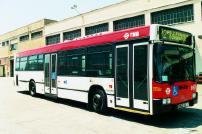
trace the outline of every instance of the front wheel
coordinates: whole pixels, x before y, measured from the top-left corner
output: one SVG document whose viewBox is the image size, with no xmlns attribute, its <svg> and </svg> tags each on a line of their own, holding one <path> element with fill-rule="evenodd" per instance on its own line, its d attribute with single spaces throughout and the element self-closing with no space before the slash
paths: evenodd
<svg viewBox="0 0 202 134">
<path fill-rule="evenodd" d="M 105 94 L 102 90 L 98 90 L 97 92 L 96 90 L 92 97 L 92 104 L 91 102 L 93 110 L 98 113 L 105 113 L 107 108 L 107 98 Z"/>
</svg>

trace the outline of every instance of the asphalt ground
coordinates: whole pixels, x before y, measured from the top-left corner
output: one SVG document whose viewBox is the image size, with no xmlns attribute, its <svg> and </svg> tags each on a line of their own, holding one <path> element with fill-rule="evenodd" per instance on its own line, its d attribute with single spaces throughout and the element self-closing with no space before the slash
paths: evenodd
<svg viewBox="0 0 202 134">
<path fill-rule="evenodd" d="M 172 112 L 160 115 L 152 116 L 146 116 L 119 111 L 114 110 L 110 110 L 106 115 L 102 115 L 92 112 L 88 111 L 85 104 L 73 101 L 62 99 L 56 100 L 45 97 L 43 95 L 39 95 L 36 97 L 31 97 L 28 92 L 16 90 L 16 89 L 13 85 L 13 80 L 10 78 L 0 78 L 0 134 L 202 134 L 202 85 L 198 85 L 199 97 L 199 101 L 197 105 L 176 112 Z"/>
</svg>

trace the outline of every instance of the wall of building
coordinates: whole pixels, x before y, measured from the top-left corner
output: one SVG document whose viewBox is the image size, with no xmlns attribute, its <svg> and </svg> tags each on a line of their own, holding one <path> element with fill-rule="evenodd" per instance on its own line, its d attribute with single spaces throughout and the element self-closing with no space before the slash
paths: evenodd
<svg viewBox="0 0 202 134">
<path fill-rule="evenodd" d="M 144 21 L 145 19 L 144 25 L 148 25 L 151 24 L 151 13 L 167 9 L 171 9 L 177 7 L 183 6 L 184 5 L 193 4 L 194 12 L 194 20 L 189 22 L 173 24 L 170 25 L 178 28 L 189 31 L 196 35 L 197 51 L 197 72 L 202 72 L 201 64 L 202 66 L 202 40 L 197 37 L 202 34 L 200 27 L 202 27 L 201 11 L 201 0 L 127 0 L 122 2 L 98 9 L 73 17 L 57 22 L 53 20 L 44 19 L 31 24 L 12 31 L 0 36 L 0 43 L 3 42 L 8 41 L 7 45 L 3 47 L 0 47 L 0 59 L 4 58 L 8 58 L 8 61 L 13 57 L 15 53 L 44 46 L 47 43 L 46 38 L 55 35 L 59 35 L 59 43 L 64 41 L 63 33 L 73 31 L 78 29 L 82 32 L 78 36 L 86 36 L 86 28 L 89 27 L 105 23 L 108 23 L 107 31 L 114 31 L 114 23 L 115 21 L 137 16 L 144 15 Z M 44 32 L 41 37 L 32 39 L 31 38 L 32 33 L 40 30 Z M 29 35 L 29 40 L 24 41 L 20 41 L 20 37 L 24 35 Z M 11 51 L 11 44 L 17 44 L 17 50 Z M 9 72 L 9 62 L 5 62 L 7 63 L 6 71 Z M 55 40 L 58 41 L 58 39 Z"/>
<path fill-rule="evenodd" d="M 37 48 L 40 47 L 45 46 L 45 42 L 44 29 L 45 25 L 56 22 L 57 21 L 46 19 L 44 19 L 33 23 L 26 26 L 24 26 L 13 31 L 0 35 L 0 43 L 6 42 L 5 46 L 0 46 L 0 59 L 7 61 L 5 62 L 1 62 L 0 66 L 1 65 L 5 67 L 6 76 L 9 76 L 11 73 L 11 67 L 10 69 L 11 63 L 9 62 L 13 62 L 13 58 L 15 54 L 15 53 L 24 51 Z M 42 32 L 40 36 L 36 36 L 35 38 L 31 38 L 33 37 L 32 34 L 38 32 L 40 31 Z M 27 39 L 23 40 L 20 38 L 24 36 L 27 36 Z"/>
<path fill-rule="evenodd" d="M 8 55 L 9 50 L 9 46 L 4 46 L 6 47 L 0 47 L 0 59 L 4 57 L 7 57 Z"/>
<path fill-rule="evenodd" d="M 114 21 L 126 18 L 134 17 L 135 16 L 144 15 L 145 17 L 145 25 L 147 25 L 151 24 L 151 13 L 167 9 L 170 9 L 186 5 L 193 4 L 194 12 L 194 20 L 189 22 L 173 24 L 170 25 L 178 28 L 189 31 L 196 35 L 196 40 L 197 56 L 196 54 L 197 62 L 197 73 L 202 72 L 202 68 L 199 66 L 202 65 L 202 39 L 197 38 L 199 37 L 197 36 L 202 35 L 202 32 L 199 27 L 202 27 L 201 11 L 201 0 L 127 0 L 123 2 L 122 2 L 89 12 L 81 14 L 77 16 L 69 18 L 53 24 L 51 24 L 45 27 L 45 36 L 47 37 L 51 35 L 61 34 L 60 35 L 60 42 L 63 42 L 63 33 L 67 31 L 71 31 L 77 29 L 81 29 L 81 36 L 85 36 L 85 28 L 88 27 L 108 22 L 109 26 L 109 30 L 107 31 L 113 31 L 114 29 Z"/>
<path fill-rule="evenodd" d="M 80 27 L 94 25 L 99 23 L 108 22 L 122 18 L 128 18 L 126 17 L 136 16 L 148 12 L 148 10 L 152 10 L 154 9 L 158 10 L 160 6 L 161 7 L 164 7 L 168 5 L 174 6 L 178 6 L 175 4 L 178 3 L 189 2 L 190 0 L 142 0 L 126 0 L 126 1 L 96 10 L 73 17 L 69 18 L 51 25 L 48 25 L 45 29 L 45 35 L 47 36 L 53 34 L 62 32 L 62 31 L 74 29 L 75 27 L 79 28 Z"/>
<path fill-rule="evenodd" d="M 180 29 L 188 31 L 194 34 L 195 35 L 196 43 L 196 67 L 197 73 L 202 72 L 202 39 L 199 38 L 199 35 L 202 35 L 202 30 L 200 29 L 202 26 L 202 15 L 201 0 L 193 0 L 195 1 L 190 2 L 194 4 L 194 22 L 181 24 L 179 25 L 171 25 L 174 27 L 180 28 Z M 184 4 L 183 2 L 182 4 Z"/>
</svg>

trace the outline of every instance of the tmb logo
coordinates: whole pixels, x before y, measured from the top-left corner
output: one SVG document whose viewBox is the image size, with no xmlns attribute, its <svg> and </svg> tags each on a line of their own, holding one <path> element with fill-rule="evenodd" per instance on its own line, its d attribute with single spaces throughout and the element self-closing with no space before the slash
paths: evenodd
<svg viewBox="0 0 202 134">
<path fill-rule="evenodd" d="M 130 36 L 129 33 L 125 33 L 124 36 L 125 39 L 127 40 L 129 37 Z"/>
<path fill-rule="evenodd" d="M 138 32 L 125 33 L 123 37 L 124 37 L 125 41 L 126 40 L 130 38 L 139 37 L 139 32 L 137 31 Z"/>
</svg>

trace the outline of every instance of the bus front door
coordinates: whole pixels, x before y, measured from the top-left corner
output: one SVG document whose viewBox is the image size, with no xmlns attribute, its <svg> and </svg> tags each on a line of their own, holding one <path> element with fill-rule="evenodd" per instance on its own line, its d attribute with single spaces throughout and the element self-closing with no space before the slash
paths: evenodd
<svg viewBox="0 0 202 134">
<path fill-rule="evenodd" d="M 57 54 L 46 54 L 45 57 L 44 67 L 45 73 L 45 94 L 56 95 L 57 95 Z"/>
<path fill-rule="evenodd" d="M 133 91 L 133 108 L 139 109 L 147 111 L 149 111 L 149 88 L 148 84 L 149 80 L 148 69 L 149 65 L 148 55 L 149 52 L 148 45 L 143 45 L 133 44 L 133 64 L 132 71 L 133 77 L 132 75 Z"/>
<path fill-rule="evenodd" d="M 148 72 L 149 68 L 148 55 L 150 54 L 148 45 L 143 43 L 135 44 L 131 43 L 125 44 L 121 44 L 116 46 L 115 53 L 115 95 L 116 95 L 115 99 L 115 103 L 116 107 L 130 108 L 131 109 L 144 111 L 148 113 L 150 110 L 149 105 L 150 107 L 149 99 L 150 95 L 149 82 L 150 81 Z"/>
</svg>

